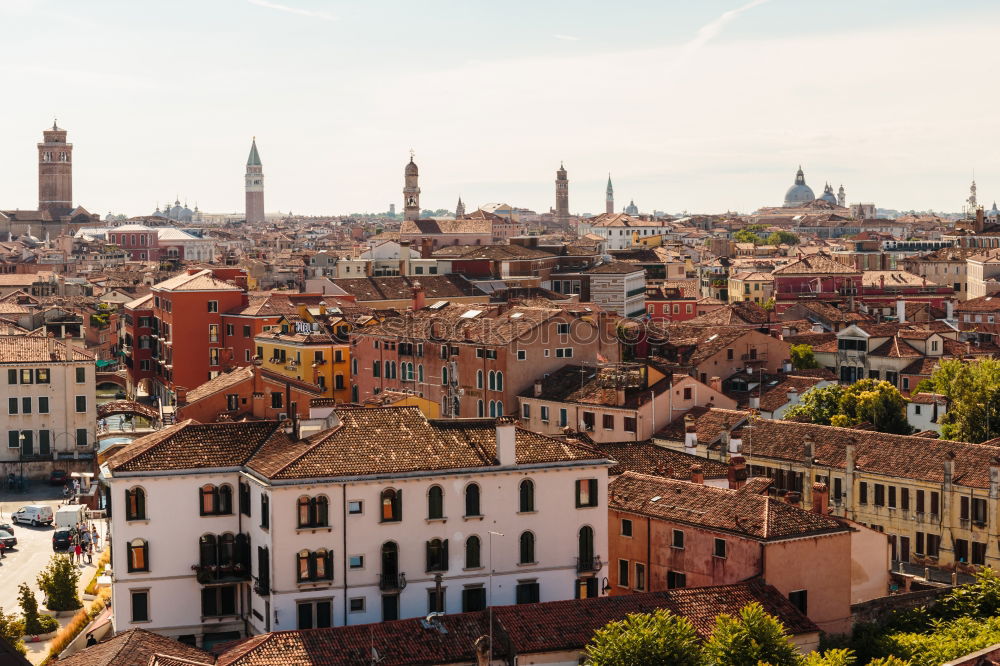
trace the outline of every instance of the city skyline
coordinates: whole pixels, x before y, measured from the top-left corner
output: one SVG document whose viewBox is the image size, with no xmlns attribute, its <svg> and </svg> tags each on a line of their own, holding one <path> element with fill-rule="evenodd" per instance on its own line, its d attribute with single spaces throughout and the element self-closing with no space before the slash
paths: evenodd
<svg viewBox="0 0 1000 666">
<path fill-rule="evenodd" d="M 393 12 L 310 0 L 282 3 L 236 0 L 207 7 L 181 2 L 151 14 L 118 2 L 100 2 L 83 10 L 67 2 L 13 2 L 0 6 L 0 16 L 11 25 L 11 52 L 28 53 L 28 26 L 44 21 L 57 40 L 25 61 L 3 64 L 9 85 L 28 94 L 25 102 L 0 110 L 2 204 L 6 209 L 35 207 L 35 144 L 54 116 L 75 145 L 75 199 L 92 212 L 143 215 L 176 196 L 211 213 L 241 211 L 247 145 L 256 134 L 268 180 L 268 209 L 319 214 L 402 210 L 403 168 L 413 147 L 421 172 L 422 208 L 453 208 L 459 195 L 470 207 L 497 200 L 543 212 L 555 204 L 553 180 L 561 160 L 569 173 L 569 210 L 601 213 L 608 170 L 612 173 L 618 210 L 633 199 L 642 211 L 724 212 L 779 204 L 800 162 L 813 189 L 844 184 L 849 202 L 872 201 L 885 208 L 959 211 L 974 172 L 986 207 L 1000 194 L 1000 132 L 988 118 L 996 93 L 983 84 L 996 61 L 987 27 L 998 12 L 983 2 L 964 2 L 945 10 L 928 3 L 887 3 L 874 9 L 855 1 L 821 9 L 778 0 L 703 3 L 698 8 L 636 4 L 623 11 L 583 2 L 570 17 L 548 6 L 522 9 L 517 18 L 492 9 L 443 4 L 431 14 L 398 2 Z M 82 30 L 89 34 L 85 51 L 71 37 Z M 285 46 L 306 44 L 292 55 Z M 481 40 L 503 32 L 503 40 Z"/>
</svg>

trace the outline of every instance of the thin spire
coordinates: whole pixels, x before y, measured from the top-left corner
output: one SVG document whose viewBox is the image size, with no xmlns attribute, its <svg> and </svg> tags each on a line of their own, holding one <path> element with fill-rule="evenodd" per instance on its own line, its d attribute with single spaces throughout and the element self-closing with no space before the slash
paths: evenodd
<svg viewBox="0 0 1000 666">
<path fill-rule="evenodd" d="M 247 166 L 261 166 L 261 162 L 257 148 L 254 135 L 252 140 L 252 144 L 249 156 L 247 162 Z"/>
</svg>

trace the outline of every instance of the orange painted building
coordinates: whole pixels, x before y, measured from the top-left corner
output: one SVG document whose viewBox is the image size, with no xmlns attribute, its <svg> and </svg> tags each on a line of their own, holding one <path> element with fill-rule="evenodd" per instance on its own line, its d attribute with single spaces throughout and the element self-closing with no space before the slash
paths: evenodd
<svg viewBox="0 0 1000 666">
<path fill-rule="evenodd" d="M 689 482 L 627 472 L 609 484 L 609 576 L 612 595 L 687 587 L 728 584 L 758 577 L 776 588 L 823 630 L 838 634 L 850 629 L 852 593 L 852 528 L 825 513 L 807 511 L 784 501 L 759 493 L 767 487 L 754 480 L 741 489 L 725 489 Z"/>
<path fill-rule="evenodd" d="M 202 423 L 207 423 L 221 420 L 262 419 L 279 419 L 294 413 L 301 417 L 308 416 L 311 401 L 323 395 L 323 388 L 308 383 L 287 378 L 264 369 L 254 363 L 222 374 L 190 391 L 180 389 L 177 394 L 177 418 L 181 420 L 192 419 Z"/>
</svg>

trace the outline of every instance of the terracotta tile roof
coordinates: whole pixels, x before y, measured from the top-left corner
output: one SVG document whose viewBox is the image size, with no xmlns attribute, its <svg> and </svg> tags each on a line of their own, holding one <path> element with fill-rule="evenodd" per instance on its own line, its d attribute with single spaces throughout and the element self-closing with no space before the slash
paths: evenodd
<svg viewBox="0 0 1000 666">
<path fill-rule="evenodd" d="M 732 410 L 703 407 L 695 407 L 685 413 L 684 417 L 690 415 L 695 418 L 696 433 L 699 441 L 703 443 L 716 441 L 727 428 L 732 429 L 745 421 L 751 414 L 751 410 Z M 677 418 L 654 436 L 658 439 L 665 439 L 673 441 L 684 441 L 685 427 L 684 418 Z"/>
<path fill-rule="evenodd" d="M 626 472 L 609 484 L 609 509 L 624 511 L 676 523 L 698 526 L 703 529 L 718 530 L 764 541 L 797 538 L 812 534 L 823 534 L 849 530 L 833 518 L 811 512 L 770 496 L 737 491 L 631 472 Z"/>
<path fill-rule="evenodd" d="M 879 356 L 889 358 L 921 357 L 925 355 L 903 340 L 898 336 L 893 336 L 874 349 L 867 353 L 871 356 Z"/>
<path fill-rule="evenodd" d="M 956 313 L 974 313 L 995 312 L 1000 311 L 1000 296 L 984 296 L 957 303 L 954 309 Z"/>
<path fill-rule="evenodd" d="M 815 352 L 819 346 L 833 342 L 835 351 L 837 338 L 835 333 L 831 332 L 829 333 L 806 333 L 790 336 L 783 336 L 783 340 L 791 345 L 807 344 L 813 347 Z"/>
<path fill-rule="evenodd" d="M 216 393 L 237 385 L 253 377 L 253 366 L 240 367 L 229 372 L 221 373 L 212 379 L 187 392 L 186 400 L 188 404 L 193 403 Z"/>
<path fill-rule="evenodd" d="M 419 219 L 414 221 L 404 221 L 401 225 L 399 232 L 400 236 L 407 235 L 454 234 L 483 234 L 492 235 L 492 223 L 488 220 L 468 220 L 464 219 L 458 220 L 450 219 Z"/>
<path fill-rule="evenodd" d="M 473 246 L 466 245 L 462 246 L 447 246 L 432 253 L 434 258 L 471 259 L 483 259 L 495 261 L 513 261 L 551 258 L 556 256 L 549 252 L 517 245 L 489 245 Z"/>
<path fill-rule="evenodd" d="M 812 377 L 790 374 L 776 384 L 765 387 L 763 395 L 760 399 L 759 407 L 761 411 L 771 412 L 788 403 L 788 392 L 793 391 L 801 395 L 819 384 L 824 379 L 817 377 Z"/>
<path fill-rule="evenodd" d="M 519 653 L 540 653 L 583 648 L 593 636 L 594 632 L 612 621 L 620 620 L 632 613 L 647 613 L 663 607 L 690 620 L 701 638 L 708 638 L 714 628 L 716 617 L 721 614 L 737 615 L 741 608 L 752 602 L 760 602 L 768 612 L 779 618 L 791 634 L 818 632 L 818 628 L 775 589 L 757 579 L 741 583 L 699 588 L 695 587 L 656 592 L 499 607 L 493 608 L 494 618 Z"/>
<path fill-rule="evenodd" d="M 634 409 L 648 401 L 652 390 L 657 396 L 670 388 L 670 379 L 659 381 L 648 387 L 625 387 L 624 403 L 619 406 L 616 385 L 618 366 L 593 366 L 567 365 L 541 379 L 541 400 Z M 525 398 L 535 398 L 535 390 L 533 385 L 519 395 Z"/>
<path fill-rule="evenodd" d="M 130 629 L 76 654 L 59 660 L 59 665 L 74 666 L 148 666 L 153 655 L 163 655 L 188 660 L 180 663 L 215 664 L 215 659 L 211 654 L 197 648 L 183 644 L 175 640 L 141 629 Z"/>
<path fill-rule="evenodd" d="M 592 444 L 594 448 L 617 463 L 609 470 L 609 475 L 620 475 L 626 471 L 681 480 L 691 480 L 691 466 L 700 465 L 706 479 L 714 479 L 727 478 L 728 466 L 721 462 L 704 458 L 656 445 L 650 439 L 639 442 L 602 443 Z"/>
<path fill-rule="evenodd" d="M 47 338 L 43 334 L 35 335 L 0 335 L 0 363 L 12 363 L 61 362 L 70 360 L 70 349 L 64 341 L 53 338 Z M 77 345 L 72 346 L 72 361 L 94 361 L 94 354 Z"/>
<path fill-rule="evenodd" d="M 643 268 L 633 263 L 629 263 L 622 261 L 614 261 L 597 265 L 582 271 L 585 274 L 628 274 L 645 271 Z"/>
<path fill-rule="evenodd" d="M 928 393 L 923 392 L 919 393 L 913 394 L 910 397 L 910 402 L 917 404 L 930 404 L 947 405 L 947 399 L 944 395 L 933 393 Z"/>
<path fill-rule="evenodd" d="M 440 299 L 476 296 L 481 296 L 484 302 L 488 300 L 488 295 L 460 274 L 442 275 L 402 276 L 358 278 L 339 278 L 331 281 L 349 294 L 354 296 L 359 303 L 378 301 L 411 299 L 414 282 L 423 287 L 428 303 Z"/>
<path fill-rule="evenodd" d="M 687 326 L 741 326 L 765 324 L 769 321 L 769 313 L 758 304 L 748 301 L 742 301 L 728 304 L 724 307 L 717 309 L 684 322 Z"/>
<path fill-rule="evenodd" d="M 348 408 L 335 410 L 341 424 L 308 439 L 312 445 L 297 455 L 286 454 L 284 466 L 278 470 L 259 468 L 253 459 L 248 465 L 276 480 L 328 476 L 347 476 L 455 469 L 493 466 L 496 453 L 496 419 L 427 420 L 416 407 L 384 407 L 380 408 Z M 516 428 L 516 459 L 518 464 L 544 463 L 566 461 L 604 463 L 605 457 L 593 449 Z"/>
<path fill-rule="evenodd" d="M 803 257 L 797 261 L 774 270 L 772 274 L 777 276 L 792 275 L 812 275 L 855 274 L 860 275 L 861 271 L 841 263 L 824 254 L 816 254 Z"/>
<path fill-rule="evenodd" d="M 610 227 L 644 227 L 665 226 L 658 222 L 643 221 L 624 213 L 607 213 L 596 216 L 585 221 L 588 226 L 601 228 Z"/>
<path fill-rule="evenodd" d="M 272 438 L 288 440 L 278 421 L 261 421 L 200 424 L 192 420 L 187 420 L 135 440 L 110 458 L 107 463 L 112 472 L 148 471 L 185 469 L 238 467 L 246 463 L 256 451 Z"/>
<path fill-rule="evenodd" d="M 190 274 L 186 272 L 152 286 L 154 291 L 201 291 L 205 290 L 218 291 L 238 291 L 242 289 L 235 284 L 217 279 L 209 268 Z"/>
<path fill-rule="evenodd" d="M 888 287 L 911 286 L 921 286 L 925 284 L 935 284 L 920 276 L 903 270 L 890 270 L 888 271 L 864 271 L 862 275 L 862 282 L 865 287 L 880 287 L 884 281 L 884 285 Z"/>
<path fill-rule="evenodd" d="M 749 431 L 743 422 L 737 433 L 742 437 L 744 453 L 748 458 L 803 461 L 805 439 L 810 438 L 814 444 L 813 453 L 817 467 L 845 468 L 847 445 L 855 445 L 855 469 L 891 477 L 916 479 L 936 483 L 943 482 L 944 463 L 950 451 L 955 454 L 953 482 L 957 485 L 979 488 L 989 488 L 990 465 L 1000 454 L 1000 446 L 941 440 L 930 441 L 926 438 L 781 420 L 757 419 Z M 720 447 L 721 422 L 728 417 L 732 426 L 737 421 L 729 410 L 712 409 L 695 413 L 699 445 L 706 444 L 715 451 Z M 684 420 L 680 419 L 656 437 L 677 442 L 683 441 Z"/>
</svg>

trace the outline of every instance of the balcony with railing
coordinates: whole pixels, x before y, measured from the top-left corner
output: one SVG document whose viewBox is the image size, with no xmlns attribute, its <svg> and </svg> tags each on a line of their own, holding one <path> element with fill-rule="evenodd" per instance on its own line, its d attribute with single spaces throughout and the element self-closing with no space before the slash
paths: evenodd
<svg viewBox="0 0 1000 666">
<path fill-rule="evenodd" d="M 266 579 L 268 578 L 254 577 L 252 579 L 254 592 L 259 596 L 267 596 L 270 592 L 269 580 Z"/>
<path fill-rule="evenodd" d="M 626 292 L 626 298 L 644 294 L 646 293 L 646 286 L 641 286 L 643 287 L 638 287 L 630 290 Z"/>
<path fill-rule="evenodd" d="M 222 584 L 247 581 L 251 579 L 250 570 L 249 566 L 239 562 L 220 565 L 208 564 L 198 564 L 191 567 L 196 573 L 197 580 L 200 584 L 205 585 Z"/>
<path fill-rule="evenodd" d="M 384 573 L 379 575 L 379 589 L 382 591 L 402 591 L 407 585 L 405 573 Z"/>
<path fill-rule="evenodd" d="M 587 573 L 600 571 L 603 565 L 599 555 L 591 557 L 577 558 L 577 564 L 576 569 L 578 573 Z"/>
</svg>

